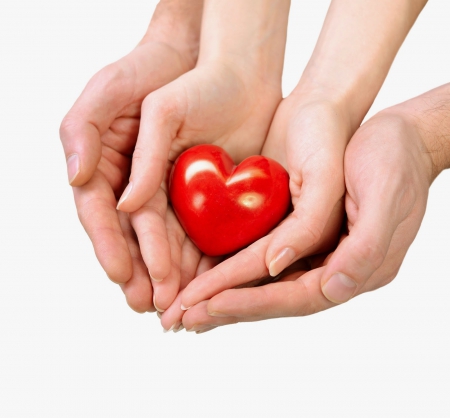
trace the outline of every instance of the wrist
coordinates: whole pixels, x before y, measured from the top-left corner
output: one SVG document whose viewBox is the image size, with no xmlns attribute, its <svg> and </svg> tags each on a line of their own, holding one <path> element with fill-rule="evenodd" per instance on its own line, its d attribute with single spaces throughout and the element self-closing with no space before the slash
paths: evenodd
<svg viewBox="0 0 450 418">
<path fill-rule="evenodd" d="M 298 90 L 312 91 L 332 96 L 332 100 L 342 104 L 350 114 L 352 127 L 354 131 L 359 127 L 380 89 L 398 50 L 412 25 L 426 2 L 426 0 L 402 0 L 394 2 L 390 0 L 379 0 L 371 2 L 352 2 L 345 0 L 332 0 L 322 30 L 310 60 L 299 82 Z"/>
<path fill-rule="evenodd" d="M 416 127 L 424 144 L 426 155 L 430 158 L 432 165 L 432 181 L 444 170 L 450 168 L 450 120 L 448 116 L 450 113 L 450 83 L 449 83 L 398 105 L 393 107 L 394 111 L 397 108 L 405 114 Z"/>
<path fill-rule="evenodd" d="M 146 33 L 140 43 L 157 42 L 165 45 L 177 52 L 188 70 L 193 68 L 197 61 L 199 51 L 200 35 L 203 7 L 203 0 L 162 0 L 157 5 Z"/>
<path fill-rule="evenodd" d="M 290 0 L 205 0 L 204 18 L 202 23 L 200 55 L 198 65 L 208 64 L 212 62 L 223 62 L 233 66 L 244 68 L 256 76 L 270 82 L 281 84 L 281 80 L 284 58 Z"/>
<path fill-rule="evenodd" d="M 421 142 L 422 155 L 428 167 L 430 184 L 443 170 L 450 168 L 450 121 L 448 117 L 450 110 L 450 83 L 430 91 L 424 94 L 382 111 L 401 116 L 410 125 L 414 128 Z"/>
</svg>

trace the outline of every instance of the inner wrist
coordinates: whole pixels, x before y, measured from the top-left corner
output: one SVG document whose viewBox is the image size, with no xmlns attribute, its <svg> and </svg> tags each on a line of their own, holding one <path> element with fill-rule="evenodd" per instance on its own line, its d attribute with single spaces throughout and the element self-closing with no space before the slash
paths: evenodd
<svg viewBox="0 0 450 418">
<path fill-rule="evenodd" d="M 357 131 L 375 98 L 378 88 L 371 89 L 370 86 L 364 86 L 359 80 L 357 76 L 353 77 L 353 82 L 349 83 L 346 76 L 339 77 L 336 70 L 331 69 L 327 72 L 324 64 L 316 71 L 312 68 L 306 68 L 299 82 L 292 93 L 300 97 L 305 97 L 309 100 L 324 101 L 330 102 L 340 109 L 348 118 L 352 133 Z"/>
<path fill-rule="evenodd" d="M 232 64 L 236 64 L 246 68 L 251 68 L 256 75 L 267 80 L 281 80 L 284 57 L 289 7 L 289 0 L 205 0 L 205 7 L 202 25 L 201 43 L 199 61 L 199 66 L 207 63 L 224 61 Z"/>
</svg>

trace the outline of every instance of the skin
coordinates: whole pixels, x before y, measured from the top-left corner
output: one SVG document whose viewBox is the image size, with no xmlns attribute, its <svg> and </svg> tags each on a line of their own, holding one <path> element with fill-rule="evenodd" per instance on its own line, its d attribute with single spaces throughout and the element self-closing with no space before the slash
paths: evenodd
<svg viewBox="0 0 450 418">
<path fill-rule="evenodd" d="M 263 278 L 269 274 L 274 278 L 295 261 L 315 253 L 327 251 L 337 244 L 343 213 L 343 199 L 345 190 L 344 171 L 344 154 L 348 142 L 357 129 L 378 93 L 398 50 L 426 1 L 387 1 L 359 3 L 342 0 L 334 0 L 331 5 L 320 36 L 310 61 L 297 87 L 279 106 L 262 153 L 284 164 L 290 175 L 290 186 L 294 211 L 273 233 L 243 252 L 243 257 L 258 261 L 259 269 L 242 269 L 238 261 L 241 255 L 236 256 L 195 280 L 185 289 L 181 300 L 183 307 L 190 307 L 215 295 L 211 289 L 205 292 L 212 277 L 222 276 L 220 291 L 233 287 L 236 283 L 241 284 Z M 329 286 L 329 291 L 324 293 L 331 301 L 336 300 Z M 290 295 L 287 287 L 285 296 Z"/>
<path fill-rule="evenodd" d="M 61 124 L 60 135 L 67 161 L 69 181 L 73 188 L 79 218 L 93 244 L 97 258 L 111 280 L 120 284 L 131 308 L 138 312 L 153 311 L 152 290 L 148 270 L 143 260 L 137 239 L 127 215 L 116 210 L 117 199 L 122 193 L 129 177 L 133 153 L 135 148 L 141 117 L 141 106 L 147 95 L 193 68 L 197 59 L 203 1 L 162 0 L 158 5 L 145 36 L 136 48 L 128 55 L 103 69 L 92 78 Z"/>
<path fill-rule="evenodd" d="M 221 284 L 214 280 L 209 272 L 196 279 L 202 281 L 201 296 L 203 300 L 187 311 L 183 317 L 183 323 L 187 330 L 204 332 L 218 326 L 240 322 L 254 321 L 277 317 L 309 315 L 334 306 L 362 293 L 374 290 L 391 282 L 397 274 L 407 251 L 418 231 L 425 212 L 429 187 L 439 173 L 450 166 L 450 124 L 448 116 L 450 109 L 450 85 L 447 84 L 420 96 L 380 112 L 359 128 L 347 148 L 345 155 L 345 172 L 346 186 L 345 207 L 347 214 L 346 231 L 342 233 L 338 247 L 335 251 L 303 260 L 294 264 L 276 282 L 253 288 L 223 290 Z M 210 271 L 220 268 L 227 271 L 227 287 L 242 285 L 242 271 L 255 271 L 268 273 L 262 261 L 244 256 L 247 251 L 258 252 L 264 244 L 260 241 Z M 346 292 L 341 292 L 339 300 L 331 301 L 325 295 L 324 289 L 328 278 L 337 272 L 345 275 L 355 284 Z M 379 196 L 383 196 L 383 205 L 379 203 Z"/>
<path fill-rule="evenodd" d="M 221 1 L 205 1 L 199 59 L 196 68 L 147 96 L 142 105 L 141 124 L 134 152 L 129 184 L 122 195 L 118 206 L 122 212 L 130 212 L 130 219 L 138 238 L 143 257 L 152 278 L 155 307 L 162 312 L 167 310 L 188 281 L 192 280 L 204 258 L 186 236 L 167 202 L 168 173 L 177 156 L 187 148 L 204 143 L 219 145 L 227 151 L 236 163 L 251 155 L 260 153 L 274 114 L 281 99 L 281 80 L 289 5 L 289 1 L 283 0 Z M 206 259 L 205 264 L 215 261 Z"/>
</svg>

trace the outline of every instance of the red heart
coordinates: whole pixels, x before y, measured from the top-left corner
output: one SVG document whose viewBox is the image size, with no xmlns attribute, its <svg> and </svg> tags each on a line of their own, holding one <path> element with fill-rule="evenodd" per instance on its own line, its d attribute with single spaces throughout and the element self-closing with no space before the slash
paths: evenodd
<svg viewBox="0 0 450 418">
<path fill-rule="evenodd" d="M 170 198 L 176 214 L 183 228 L 198 248 L 207 255 L 214 256 L 227 254 L 242 248 L 264 236 L 280 222 L 286 214 L 290 203 L 289 176 L 285 169 L 274 160 L 261 156 L 251 156 L 236 167 L 229 155 L 221 147 L 210 145 L 200 145 L 191 148 L 179 156 L 173 166 L 170 182 Z"/>
</svg>

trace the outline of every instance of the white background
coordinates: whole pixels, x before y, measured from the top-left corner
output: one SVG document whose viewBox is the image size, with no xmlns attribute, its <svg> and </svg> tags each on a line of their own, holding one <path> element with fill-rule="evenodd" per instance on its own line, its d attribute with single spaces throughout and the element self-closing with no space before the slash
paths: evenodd
<svg viewBox="0 0 450 418">
<path fill-rule="evenodd" d="M 91 245 L 78 221 L 66 177 L 65 161 L 58 137 L 59 123 L 93 72 L 130 51 L 144 32 L 156 2 L 148 0 L 106 1 L 78 0 L 2 1 L 0 17 L 0 216 L 0 417 L 265 417 L 334 416 L 357 417 L 450 417 L 450 301 L 450 226 L 449 171 L 440 176 L 432 187 L 427 214 L 418 237 L 409 252 L 397 279 L 386 288 L 359 297 L 345 305 L 311 317 L 276 320 L 226 327 L 202 335 L 163 333 L 155 314 L 138 315 L 128 308 L 121 290 L 108 280 L 95 259 Z M 430 1 L 406 41 L 370 114 L 450 81 L 450 62 L 448 58 L 450 2 L 443 0 Z M 284 81 L 285 95 L 293 88 L 312 51 L 329 2 L 293 0 Z"/>
</svg>

